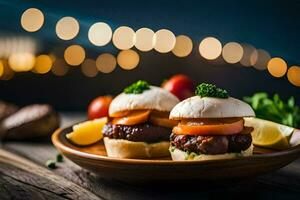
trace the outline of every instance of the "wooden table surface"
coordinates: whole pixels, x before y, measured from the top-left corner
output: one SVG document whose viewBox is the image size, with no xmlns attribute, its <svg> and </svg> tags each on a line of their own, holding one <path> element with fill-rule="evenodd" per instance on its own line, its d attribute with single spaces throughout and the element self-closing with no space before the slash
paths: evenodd
<svg viewBox="0 0 300 200">
<path fill-rule="evenodd" d="M 107 180 L 100 179 L 93 174 L 81 168 L 65 158 L 63 163 L 58 163 L 58 168 L 51 170 L 45 167 L 45 162 L 51 158 L 55 158 L 57 151 L 52 145 L 50 141 L 40 142 L 23 142 L 3 142 L 0 147 L 0 200 L 11 199 L 111 199 L 116 200 L 129 199 L 129 200 L 138 199 L 215 199 L 224 197 L 238 199 L 300 199 L 300 159 L 277 171 L 242 182 L 235 182 L 216 185 L 207 184 L 202 182 L 197 183 L 183 182 L 181 184 L 170 183 L 134 184 L 129 184 Z M 64 113 L 62 116 L 62 125 L 67 126 L 75 122 L 84 120 L 84 115 L 73 113 Z"/>
</svg>

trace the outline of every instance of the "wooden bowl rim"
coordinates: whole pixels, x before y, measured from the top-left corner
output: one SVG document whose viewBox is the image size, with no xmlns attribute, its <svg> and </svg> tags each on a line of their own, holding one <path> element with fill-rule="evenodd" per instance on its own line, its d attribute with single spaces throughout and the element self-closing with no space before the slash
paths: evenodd
<svg viewBox="0 0 300 200">
<path fill-rule="evenodd" d="M 60 139 L 61 134 L 64 134 L 64 130 L 65 131 L 73 126 L 67 127 L 58 129 L 53 133 L 51 138 L 54 145 L 62 154 L 66 153 L 80 157 L 84 159 L 89 159 L 102 161 L 109 162 L 119 163 L 134 164 L 144 164 L 144 165 L 148 164 L 153 165 L 153 164 L 168 165 L 173 164 L 171 165 L 196 164 L 202 163 L 201 164 L 211 163 L 224 162 L 229 160 L 232 161 L 241 160 L 264 159 L 293 154 L 298 154 L 300 157 L 300 144 L 290 148 L 286 150 L 264 154 L 258 154 L 247 157 L 240 157 L 228 159 L 216 160 L 208 160 L 200 161 L 202 160 L 183 161 L 161 160 L 134 159 L 116 158 L 88 153 L 77 150 L 67 146 Z"/>
</svg>

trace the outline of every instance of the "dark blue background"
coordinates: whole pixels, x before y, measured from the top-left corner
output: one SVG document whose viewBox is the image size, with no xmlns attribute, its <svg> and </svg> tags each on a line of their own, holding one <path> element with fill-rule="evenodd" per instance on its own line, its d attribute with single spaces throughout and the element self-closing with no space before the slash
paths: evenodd
<svg viewBox="0 0 300 200">
<path fill-rule="evenodd" d="M 87 39 L 87 33 L 89 26 L 98 21 L 103 21 L 109 23 L 113 29 L 122 25 L 127 25 L 136 30 L 142 27 L 149 27 L 155 31 L 162 28 L 171 29 L 176 35 L 185 34 L 191 37 L 195 43 L 193 54 L 186 58 L 180 59 L 170 54 L 160 54 L 153 51 L 146 53 L 141 53 L 141 62 L 137 69 L 130 71 L 118 69 L 109 75 L 101 74 L 94 78 L 85 78 L 79 70 L 72 70 L 66 77 L 56 77 L 50 73 L 46 75 L 35 75 L 30 73 L 19 74 L 10 81 L 0 81 L 0 98 L 22 104 L 37 102 L 50 102 L 60 109 L 71 109 L 76 110 L 84 108 L 90 99 L 97 95 L 109 93 L 116 94 L 126 85 L 140 78 L 146 79 L 155 84 L 159 84 L 164 78 L 177 73 L 185 73 L 189 75 L 197 82 L 207 81 L 216 83 L 230 90 L 233 96 L 241 97 L 259 91 L 267 91 L 271 94 L 278 93 L 285 98 L 294 95 L 300 103 L 300 89 L 289 83 L 286 77 L 279 79 L 274 78 L 266 71 L 259 71 L 252 68 L 244 68 L 240 66 L 224 64 L 216 65 L 202 59 L 198 52 L 198 44 L 205 36 L 215 36 L 224 44 L 230 41 L 236 41 L 242 43 L 249 43 L 258 48 L 266 49 L 273 56 L 283 57 L 290 65 L 300 65 L 300 17 L 299 13 L 300 7 L 300 1 L 214 1 L 156 1 L 96 1 L 92 0 L 78 1 L 11 1 L 0 1 L 0 30 L 3 35 L 27 35 L 37 38 L 43 44 L 41 51 L 48 53 L 57 47 L 65 47 L 70 44 L 82 44 L 87 50 L 88 57 L 96 58 L 99 53 L 107 51 L 117 53 L 116 49 L 111 45 L 104 47 L 96 47 L 91 45 Z M 45 13 L 45 23 L 42 29 L 35 33 L 27 33 L 21 27 L 19 22 L 22 12 L 29 7 L 37 7 Z M 55 33 L 55 24 L 62 16 L 72 16 L 79 20 L 80 26 L 80 35 L 72 41 L 63 41 L 58 39 Z"/>
</svg>

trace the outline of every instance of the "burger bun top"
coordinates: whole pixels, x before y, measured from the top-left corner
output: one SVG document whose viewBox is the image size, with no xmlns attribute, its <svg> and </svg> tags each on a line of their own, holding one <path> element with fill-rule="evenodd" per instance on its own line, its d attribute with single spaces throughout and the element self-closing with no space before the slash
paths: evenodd
<svg viewBox="0 0 300 200">
<path fill-rule="evenodd" d="M 193 96 L 193 97 L 186 99 L 175 106 L 172 110 L 170 114 L 170 119 L 174 119 L 179 120 L 183 118 L 221 118 L 242 117 L 251 117 L 255 116 L 253 109 L 246 103 L 240 100 L 231 97 L 227 98 L 202 97 L 199 96 Z"/>
</svg>

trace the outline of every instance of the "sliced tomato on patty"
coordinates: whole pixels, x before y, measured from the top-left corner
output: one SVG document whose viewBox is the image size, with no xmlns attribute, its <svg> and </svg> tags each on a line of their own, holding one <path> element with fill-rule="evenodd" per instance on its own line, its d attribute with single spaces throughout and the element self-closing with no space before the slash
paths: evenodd
<svg viewBox="0 0 300 200">
<path fill-rule="evenodd" d="M 156 125 L 165 127 L 170 128 L 172 128 L 178 124 L 178 121 L 169 119 L 169 112 L 165 112 L 157 111 L 153 110 L 150 115 L 149 121 Z"/>
<path fill-rule="evenodd" d="M 150 110 L 135 110 L 128 112 L 128 114 L 127 115 L 123 117 L 119 117 L 113 118 L 112 122 L 113 124 L 130 125 L 134 125 L 145 122 L 148 120 L 150 112 Z"/>
<path fill-rule="evenodd" d="M 227 119 L 209 119 L 189 120 L 183 121 L 173 128 L 173 133 L 177 134 L 188 135 L 233 135 L 241 132 L 244 128 L 244 120 L 241 118 L 229 118 Z"/>
</svg>

